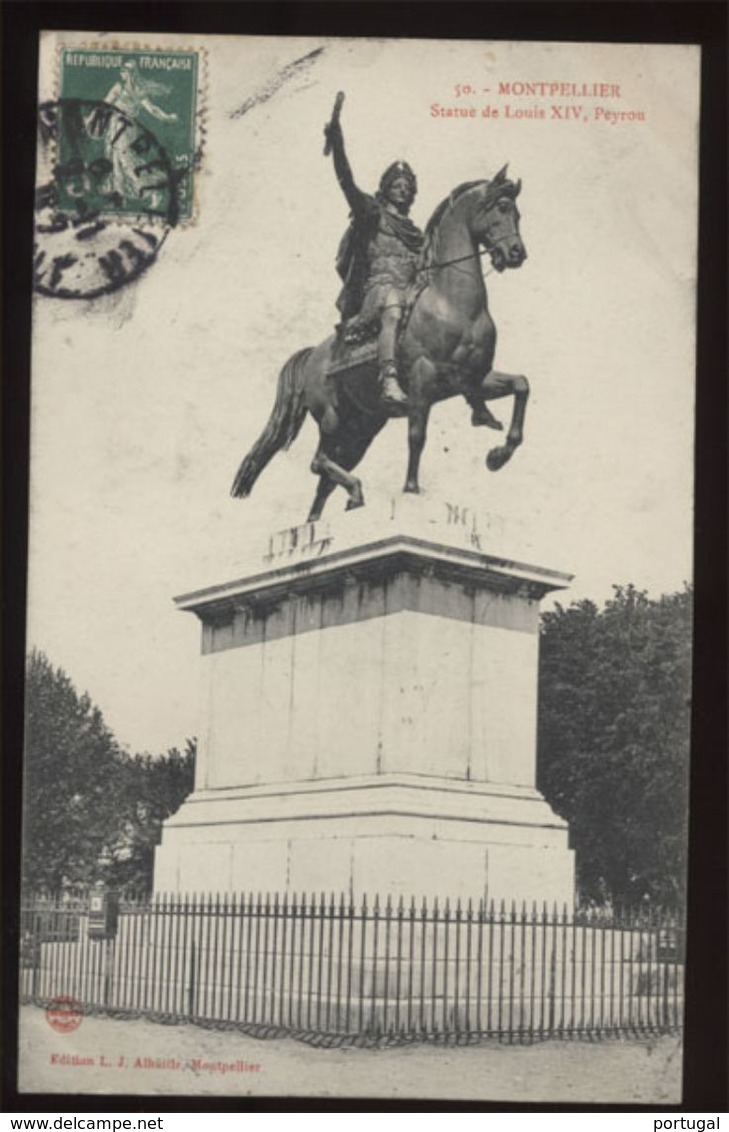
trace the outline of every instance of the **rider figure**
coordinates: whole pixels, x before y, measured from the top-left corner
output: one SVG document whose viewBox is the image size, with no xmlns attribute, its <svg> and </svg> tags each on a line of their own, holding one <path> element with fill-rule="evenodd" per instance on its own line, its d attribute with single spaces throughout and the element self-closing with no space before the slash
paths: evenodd
<svg viewBox="0 0 729 1132">
<path fill-rule="evenodd" d="M 406 162 L 395 162 L 383 173 L 377 193 L 373 196 L 363 192 L 356 186 L 346 153 L 337 109 L 325 129 L 326 145 L 325 153 L 332 152 L 335 172 L 351 210 L 350 226 L 340 245 L 336 267 L 345 284 L 336 302 L 344 323 L 355 317 L 363 328 L 369 323 L 379 321 L 378 361 L 383 400 L 388 405 L 402 407 L 407 406 L 407 399 L 399 384 L 396 362 L 396 340 L 398 327 L 402 318 L 406 291 L 415 278 L 418 256 L 424 241 L 423 233 L 409 218 L 408 214 L 417 192 L 416 176 Z"/>
</svg>

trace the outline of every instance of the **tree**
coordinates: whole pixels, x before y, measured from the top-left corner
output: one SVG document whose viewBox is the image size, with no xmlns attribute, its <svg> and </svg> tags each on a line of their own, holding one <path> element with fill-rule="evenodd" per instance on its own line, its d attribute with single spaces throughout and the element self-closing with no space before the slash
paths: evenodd
<svg viewBox="0 0 729 1132">
<path fill-rule="evenodd" d="M 170 749 L 165 755 L 155 758 L 148 754 L 135 756 L 128 762 L 127 775 L 124 835 L 107 873 L 107 879 L 116 886 L 141 893 L 152 889 L 155 847 L 161 841 L 162 822 L 176 811 L 193 788 L 196 750 L 196 741 L 188 739 L 183 754 L 176 748 Z"/>
<path fill-rule="evenodd" d="M 23 882 L 28 887 L 58 893 L 64 885 L 93 881 L 100 855 L 111 852 L 121 832 L 119 801 L 125 785 L 125 757 L 87 694 L 79 696 L 64 670 L 54 669 L 42 652 L 32 651 L 27 664 L 26 701 L 26 736 L 24 769 Z"/>
<path fill-rule="evenodd" d="M 582 899 L 632 903 L 646 898 L 673 907 L 682 904 L 685 889 L 689 750 L 692 594 L 689 589 L 654 600 L 632 586 L 614 587 L 614 596 L 601 611 L 589 600 L 545 614 L 542 620 L 538 744 L 538 785 L 554 809 L 570 823 L 571 842 L 576 852 L 579 891 Z"/>
<path fill-rule="evenodd" d="M 126 888 L 150 890 L 153 878 L 154 846 L 159 842 L 162 821 L 176 810 L 193 787 L 195 742 L 188 739 L 184 755 L 174 748 L 158 759 L 146 754 L 132 757 L 121 749 L 87 694 L 79 695 L 64 670 L 54 668 L 42 652 L 32 651 L 27 663 L 23 844 L 22 866 L 24 886 L 29 890 L 45 890 L 55 895 L 70 885 L 85 886 L 99 878 Z"/>
</svg>

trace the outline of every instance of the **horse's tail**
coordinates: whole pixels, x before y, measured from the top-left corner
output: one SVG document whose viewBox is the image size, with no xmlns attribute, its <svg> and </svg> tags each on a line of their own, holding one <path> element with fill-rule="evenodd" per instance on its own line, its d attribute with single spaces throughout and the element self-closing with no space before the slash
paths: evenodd
<svg viewBox="0 0 729 1132">
<path fill-rule="evenodd" d="M 262 433 L 240 465 L 231 488 L 231 496 L 238 498 L 244 498 L 249 495 L 257 479 L 274 455 L 282 449 L 287 449 L 299 433 L 307 412 L 304 396 L 303 370 L 313 348 L 308 347 L 295 353 L 285 365 L 280 373 L 274 406 L 268 421 Z"/>
</svg>

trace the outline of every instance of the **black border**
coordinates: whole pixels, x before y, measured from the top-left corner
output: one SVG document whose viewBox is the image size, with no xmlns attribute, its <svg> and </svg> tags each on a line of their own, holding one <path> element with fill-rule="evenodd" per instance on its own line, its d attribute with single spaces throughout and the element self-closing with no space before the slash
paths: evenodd
<svg viewBox="0 0 729 1132">
<path fill-rule="evenodd" d="M 16 970 L 23 673 L 27 540 L 32 219 L 34 167 L 37 35 L 42 28 L 92 29 L 106 25 L 120 32 L 171 31 L 203 34 L 392 36 L 449 39 L 505 39 L 608 42 L 697 43 L 703 48 L 699 248 L 695 567 L 696 617 L 692 746 L 689 935 L 684 1100 L 682 1106 L 664 1106 L 668 1112 L 723 1113 L 729 1106 L 727 1023 L 729 1011 L 727 928 L 728 911 L 727 780 L 727 292 L 726 288 L 727 208 L 727 5 L 722 2 L 651 0 L 627 2 L 501 2 L 341 3 L 274 2 L 48 3 L 12 0 L 3 6 L 4 241 L 3 524 L 3 666 L 4 906 L 3 1019 L 7 1051 L 15 1050 L 17 1014 Z M 3 1060 L 3 1109 L 11 1112 L 136 1111 L 487 1111 L 656 1111 L 662 1106 L 536 1105 L 343 1099 L 148 1097 L 116 1096 L 78 1099 L 71 1095 L 16 1094 L 12 1054 Z"/>
</svg>

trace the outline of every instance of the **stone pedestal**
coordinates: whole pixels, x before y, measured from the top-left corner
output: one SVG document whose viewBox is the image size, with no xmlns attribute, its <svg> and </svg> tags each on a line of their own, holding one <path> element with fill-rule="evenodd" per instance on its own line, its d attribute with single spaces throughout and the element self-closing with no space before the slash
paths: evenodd
<svg viewBox="0 0 729 1132">
<path fill-rule="evenodd" d="M 262 559 L 237 580 L 176 598 L 179 608 L 195 612 L 202 622 L 204 705 L 194 792 L 165 826 L 154 869 L 156 891 L 215 891 L 328 892 L 573 903 L 573 861 L 564 824 L 535 789 L 539 599 L 568 583 L 570 576 L 502 557 L 497 524 L 460 508 L 402 498 L 378 515 L 360 511 L 291 529 L 268 539 Z"/>
</svg>

